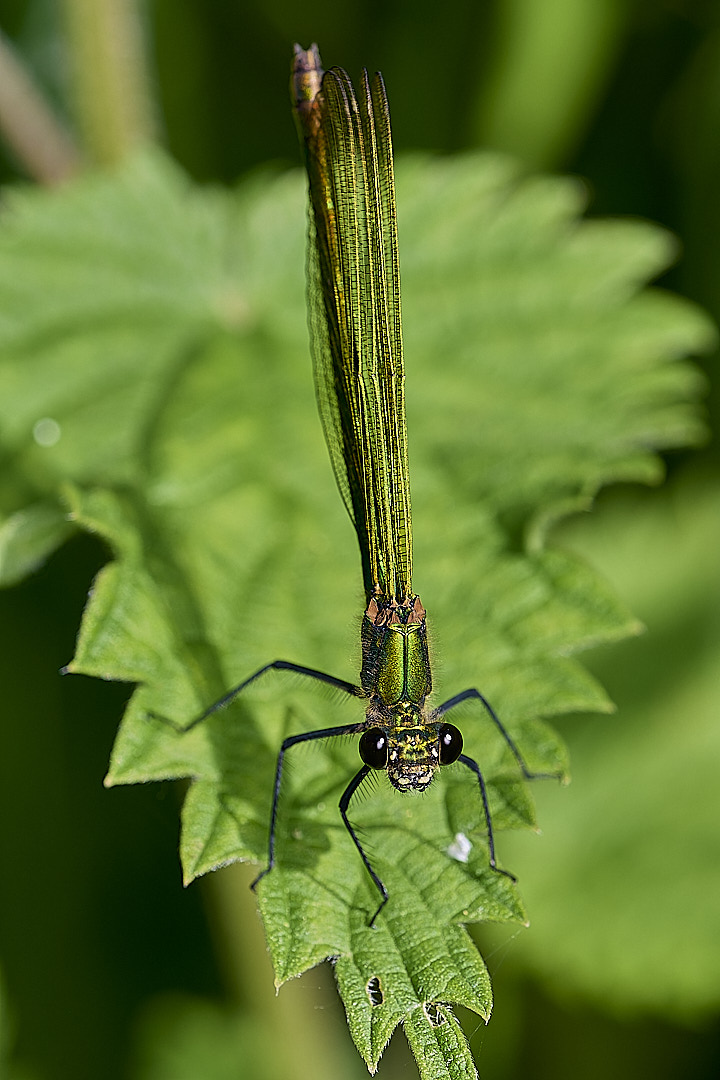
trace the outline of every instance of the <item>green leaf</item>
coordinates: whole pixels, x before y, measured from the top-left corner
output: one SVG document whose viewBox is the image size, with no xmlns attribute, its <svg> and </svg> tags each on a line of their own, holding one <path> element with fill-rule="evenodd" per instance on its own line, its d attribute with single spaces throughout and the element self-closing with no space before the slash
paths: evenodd
<svg viewBox="0 0 720 1080">
<path fill-rule="evenodd" d="M 73 527 L 67 515 L 59 505 L 49 500 L 32 504 L 6 517 L 0 526 L 0 584 L 7 586 L 15 584 L 37 569 L 54 550 L 64 542 L 73 531 Z"/>
<path fill-rule="evenodd" d="M 404 1023 L 404 1029 L 410 1046 L 419 1065 L 422 1076 L 428 1080 L 473 1080 L 477 1075 L 468 1043 L 456 1018 L 445 1004 L 429 1002 L 421 1008 L 416 1009 Z"/>
<path fill-rule="evenodd" d="M 607 504 L 597 522 L 574 522 L 563 530 L 563 541 L 591 556 L 634 603 L 650 632 L 627 648 L 623 656 L 597 657 L 593 665 L 610 680 L 619 711 L 610 725 L 589 718 L 575 724 L 572 737 L 575 783 L 562 801 L 551 790 L 542 797 L 543 850 L 515 851 L 533 918 L 543 933 L 527 935 L 518 958 L 556 995 L 589 1001 L 618 1015 L 657 1014 L 694 1026 L 716 1015 L 720 1001 L 720 911 L 720 855 L 717 768 L 720 751 L 718 656 L 720 635 L 717 598 L 720 590 L 720 493 L 717 482 L 677 474 L 674 485 L 651 501 L 632 492 Z"/>
<path fill-rule="evenodd" d="M 237 858 L 265 865 L 275 760 L 284 735 L 360 720 L 359 704 L 282 673 L 266 678 L 186 735 L 177 731 L 254 670 L 279 657 L 355 680 L 359 664 L 359 564 L 352 531 L 336 493 L 316 414 L 306 339 L 303 273 L 304 193 L 299 174 L 256 177 L 233 193 L 196 190 L 165 158 L 155 155 L 55 191 L 14 194 L 0 239 L 0 342 L 0 430 L 9 463 L 2 492 L 8 516 L 65 499 L 73 524 L 101 535 L 115 555 L 95 581 L 70 670 L 137 683 L 114 747 L 108 784 L 187 776 L 194 778 L 183 809 L 182 856 L 186 880 Z M 641 288 L 672 257 L 672 241 L 648 224 L 579 222 L 580 188 L 565 181 L 523 179 L 504 161 L 479 155 L 452 160 L 413 159 L 397 167 L 405 309 L 408 415 L 416 545 L 416 583 L 429 614 L 438 702 L 475 685 L 491 700 L 534 772 L 562 772 L 566 753 L 545 719 L 577 710 L 609 710 L 609 698 L 574 656 L 582 649 L 636 632 L 639 626 L 595 573 L 571 554 L 544 547 L 549 523 L 589 502 L 600 485 L 619 479 L 658 480 L 657 448 L 696 441 L 703 431 L 693 405 L 701 379 L 680 357 L 710 347 L 714 333 L 704 316 L 684 301 Z M 294 747 L 283 781 L 275 868 L 257 889 L 278 983 L 332 957 L 354 1040 L 372 1070 L 397 1023 L 404 1023 L 424 1076 L 472 1076 L 473 1067 L 450 1007 L 460 1002 L 486 1020 L 491 1008 L 488 976 L 462 924 L 486 920 L 526 920 L 517 888 L 488 867 L 487 837 L 476 781 L 461 765 L 447 769 L 423 798 L 400 797 L 382 781 L 350 809 L 391 898 L 372 931 L 366 926 L 379 898 L 336 812 L 339 797 L 359 765 L 355 745 L 327 743 Z M 467 751 L 483 765 L 495 830 L 534 824 L 533 804 L 508 748 L 477 703 L 457 710 Z M 44 553 L 60 533 L 31 511 Z M 36 438 L 48 420 L 57 439 Z"/>
</svg>

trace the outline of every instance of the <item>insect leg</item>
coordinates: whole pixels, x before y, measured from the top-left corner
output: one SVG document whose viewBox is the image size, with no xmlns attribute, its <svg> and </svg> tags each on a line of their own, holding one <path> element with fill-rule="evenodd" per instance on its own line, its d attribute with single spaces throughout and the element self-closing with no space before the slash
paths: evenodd
<svg viewBox="0 0 720 1080">
<path fill-rule="evenodd" d="M 382 897 L 381 902 L 368 925 L 372 927 L 378 915 L 387 902 L 389 897 L 386 887 L 373 868 L 347 816 L 347 811 L 351 798 L 371 771 L 370 766 L 364 765 L 349 783 L 340 800 L 339 807 L 344 824 L 354 843 L 370 876 Z"/>
<path fill-rule="evenodd" d="M 285 754 L 290 747 L 299 743 L 325 738 L 357 733 L 362 730 L 366 725 L 364 721 L 359 723 L 318 730 L 290 736 L 283 741 L 278 755 L 275 774 L 268 853 L 268 866 L 255 878 L 250 887 L 255 890 L 260 880 L 271 871 L 275 863 L 275 842 L 278 806 L 284 758 Z"/>
<path fill-rule="evenodd" d="M 532 772 L 526 764 L 515 742 L 486 698 L 476 688 L 470 688 L 456 695 L 440 705 L 434 712 L 433 718 L 445 715 L 451 709 L 467 700 L 474 699 L 479 700 L 498 729 L 512 752 L 523 774 L 526 779 L 562 779 L 563 773 L 556 773 Z"/>
<path fill-rule="evenodd" d="M 477 776 L 484 812 L 488 839 L 489 861 L 491 868 L 497 872 L 509 878 L 514 882 L 517 880 L 513 874 L 497 866 L 496 862 L 493 829 L 485 783 L 480 768 L 475 760 L 462 753 L 457 760 L 470 769 Z"/>
<path fill-rule="evenodd" d="M 212 704 L 200 715 L 186 725 L 182 726 L 167 718 L 151 712 L 147 715 L 169 724 L 182 734 L 187 733 L 205 720 L 217 711 L 225 707 L 246 688 L 270 670 L 285 670 L 326 683 L 352 696 L 365 697 L 365 692 L 359 687 L 346 681 L 317 670 L 283 660 L 277 660 L 263 666 L 250 676 L 234 687 Z"/>
</svg>

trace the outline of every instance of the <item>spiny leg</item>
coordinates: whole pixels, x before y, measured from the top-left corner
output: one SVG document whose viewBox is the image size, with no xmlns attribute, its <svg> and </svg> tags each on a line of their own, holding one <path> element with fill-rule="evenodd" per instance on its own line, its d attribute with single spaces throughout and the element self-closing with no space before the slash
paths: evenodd
<svg viewBox="0 0 720 1080">
<path fill-rule="evenodd" d="M 270 670 L 284 670 L 326 683 L 352 696 L 364 698 L 366 693 L 359 687 L 346 681 L 317 670 L 283 660 L 277 660 L 263 666 L 250 676 L 234 687 L 212 704 L 200 715 L 184 726 L 153 712 L 148 712 L 149 716 L 167 723 L 180 733 L 184 734 L 190 731 L 213 714 L 226 706 L 247 687 Z"/>
<path fill-rule="evenodd" d="M 285 670 L 326 683 L 352 696 L 364 698 L 366 695 L 362 688 L 324 672 L 283 660 L 277 660 L 265 665 L 231 689 L 187 725 L 182 726 L 167 718 L 154 713 L 147 714 L 170 725 L 182 734 L 187 733 L 213 714 L 227 705 L 246 688 L 270 670 Z M 343 725 L 288 737 L 282 744 L 277 759 L 271 816 L 268 865 L 251 884 L 251 888 L 255 890 L 260 880 L 273 868 L 278 804 L 284 755 L 291 746 L 301 742 L 347 734 L 354 734 L 364 729 L 365 722 L 351 725 Z"/>
<path fill-rule="evenodd" d="M 527 766 L 517 745 L 486 698 L 476 688 L 470 688 L 449 699 L 434 710 L 433 719 L 444 715 L 449 711 L 466 700 L 475 699 L 479 700 L 498 729 L 512 752 L 523 774 L 526 779 L 562 779 L 563 773 L 532 772 Z"/>
<path fill-rule="evenodd" d="M 355 724 L 345 725 L 303 733 L 296 735 L 290 736 L 284 740 L 279 751 L 276 766 L 271 816 L 271 820 L 268 851 L 268 866 L 255 878 L 250 887 L 255 890 L 260 880 L 272 870 L 275 864 L 275 841 L 278 807 L 284 758 L 285 754 L 290 747 L 299 743 L 325 738 L 329 738 L 342 735 L 355 734 L 363 730 L 366 725 L 365 721 Z M 303 669 L 304 674 L 310 669 Z"/>
<path fill-rule="evenodd" d="M 339 807 L 344 824 L 354 843 L 370 876 L 382 897 L 381 902 L 368 925 L 371 928 L 383 908 L 387 902 L 389 897 L 386 887 L 373 868 L 366 853 L 361 844 L 347 816 L 347 812 L 351 798 L 356 791 L 371 771 L 371 766 L 364 765 L 349 783 L 340 800 Z"/>
<path fill-rule="evenodd" d="M 489 862 L 492 869 L 498 873 L 502 874 L 514 882 L 517 880 L 513 874 L 498 867 L 496 863 L 493 828 L 485 783 L 480 768 L 475 760 L 461 753 L 457 760 L 465 765 L 476 775 L 479 785 L 484 812 L 488 840 Z"/>
</svg>

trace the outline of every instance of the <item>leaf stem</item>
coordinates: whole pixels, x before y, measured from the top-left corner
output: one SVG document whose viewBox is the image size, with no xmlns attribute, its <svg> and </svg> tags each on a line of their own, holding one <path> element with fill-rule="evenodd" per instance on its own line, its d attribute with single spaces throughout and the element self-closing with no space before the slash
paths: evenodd
<svg viewBox="0 0 720 1080">
<path fill-rule="evenodd" d="M 29 176 L 43 184 L 52 185 L 67 179 L 77 171 L 80 164 L 79 155 L 71 136 L 46 100 L 42 91 L 5 35 L 0 32 L 0 130 L 19 163 Z"/>
<path fill-rule="evenodd" d="M 328 976 L 325 965 L 285 984 L 278 994 L 272 990 L 274 976 L 254 895 L 248 887 L 256 872 L 248 865 L 235 863 L 205 877 L 203 881 L 211 931 L 215 940 L 216 954 L 228 990 L 236 1002 L 262 1017 L 266 1025 L 277 1032 L 278 1047 L 289 1048 L 287 1080 L 295 1076 L 312 1076 L 314 1080 L 333 1080 L 348 1073 L 355 1054 L 343 1052 L 346 1042 L 344 1024 L 339 1018 L 334 1028 L 328 1024 L 328 1004 L 335 1002 L 335 990 Z M 310 982 L 324 984 L 324 996 L 319 1000 Z"/>
<path fill-rule="evenodd" d="M 63 0 L 67 35 L 71 59 L 76 115 L 84 146 L 89 157 L 98 164 L 115 164 L 122 160 L 136 147 L 152 140 L 156 133 L 154 98 L 147 68 L 143 30 L 137 0 Z"/>
</svg>

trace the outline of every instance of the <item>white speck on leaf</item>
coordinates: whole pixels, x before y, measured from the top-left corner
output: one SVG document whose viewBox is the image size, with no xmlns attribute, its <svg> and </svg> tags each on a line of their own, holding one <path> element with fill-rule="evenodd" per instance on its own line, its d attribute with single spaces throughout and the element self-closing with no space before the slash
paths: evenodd
<svg viewBox="0 0 720 1080">
<path fill-rule="evenodd" d="M 447 849 L 447 854 L 452 858 L 463 863 L 468 863 L 469 854 L 472 849 L 472 844 L 468 838 L 462 833 L 456 833 L 454 840 Z"/>
</svg>

